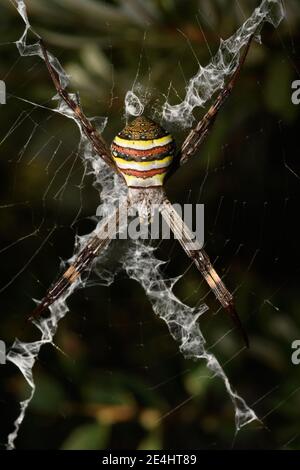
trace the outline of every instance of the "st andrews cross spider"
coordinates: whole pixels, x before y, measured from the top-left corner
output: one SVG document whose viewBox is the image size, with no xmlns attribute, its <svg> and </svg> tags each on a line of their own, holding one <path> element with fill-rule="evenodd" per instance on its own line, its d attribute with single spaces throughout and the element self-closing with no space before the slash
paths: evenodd
<svg viewBox="0 0 300 470">
<path fill-rule="evenodd" d="M 61 85 L 59 75 L 51 63 L 48 52 L 42 40 L 40 42 L 41 50 L 49 73 L 58 94 L 73 114 L 83 133 L 91 144 L 95 152 L 116 173 L 125 180 L 128 190 L 126 204 L 121 204 L 115 212 L 106 218 L 92 234 L 83 248 L 76 257 L 74 261 L 63 274 L 50 288 L 30 316 L 31 320 L 36 318 L 62 296 L 66 291 L 91 264 L 102 248 L 106 247 L 115 234 L 119 224 L 110 224 L 111 219 L 119 221 L 122 215 L 122 210 L 126 210 L 130 207 L 146 206 L 150 211 L 153 204 L 157 205 L 163 218 L 167 223 L 185 251 L 202 275 L 217 299 L 231 317 L 242 334 L 245 344 L 249 348 L 249 341 L 235 308 L 233 296 L 227 289 L 223 282 L 214 269 L 207 254 L 167 198 L 164 188 L 165 181 L 194 155 L 198 152 L 205 138 L 208 134 L 222 105 L 231 93 L 239 76 L 249 50 L 253 36 L 251 36 L 245 46 L 245 50 L 233 75 L 204 116 L 188 134 L 178 152 L 175 149 L 175 143 L 173 137 L 158 124 L 145 116 L 139 116 L 126 126 L 114 139 L 110 149 L 106 142 L 83 112 L 80 106 Z"/>
</svg>

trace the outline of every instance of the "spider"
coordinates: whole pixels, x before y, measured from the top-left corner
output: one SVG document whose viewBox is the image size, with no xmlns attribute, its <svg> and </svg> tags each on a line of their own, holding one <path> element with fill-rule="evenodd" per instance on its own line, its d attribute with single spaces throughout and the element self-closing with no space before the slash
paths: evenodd
<svg viewBox="0 0 300 470">
<path fill-rule="evenodd" d="M 244 52 L 234 73 L 204 116 L 189 133 L 181 146 L 180 150 L 176 153 L 175 142 L 172 136 L 157 123 L 143 115 L 136 118 L 123 129 L 114 139 L 110 148 L 91 122 L 85 115 L 81 107 L 61 85 L 58 73 L 51 63 L 50 56 L 43 41 L 40 40 L 42 55 L 51 78 L 58 94 L 73 114 L 83 133 L 91 144 L 96 154 L 116 173 L 125 180 L 128 190 L 127 198 L 125 206 L 137 208 L 146 207 L 146 211 L 150 211 L 154 204 L 158 205 L 162 217 L 167 222 L 186 253 L 200 272 L 221 305 L 233 320 L 240 331 L 244 340 L 246 347 L 249 347 L 249 340 L 234 306 L 234 299 L 215 270 L 207 254 L 167 198 L 164 188 L 164 184 L 167 179 L 193 156 L 198 152 L 205 138 L 209 133 L 219 111 L 225 101 L 231 93 L 239 76 L 249 50 L 253 36 L 251 36 L 246 44 Z M 118 228 L 111 229 L 110 221 L 113 217 L 120 224 L 122 209 L 122 204 L 113 214 L 107 217 L 93 233 L 74 261 L 56 282 L 50 287 L 45 296 L 33 311 L 29 320 L 34 320 L 63 295 L 66 291 L 93 262 L 103 248 L 107 246 Z"/>
</svg>

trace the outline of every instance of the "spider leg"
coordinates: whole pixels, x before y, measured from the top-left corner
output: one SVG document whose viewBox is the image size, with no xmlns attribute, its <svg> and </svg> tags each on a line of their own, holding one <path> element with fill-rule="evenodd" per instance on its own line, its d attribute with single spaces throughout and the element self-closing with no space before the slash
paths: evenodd
<svg viewBox="0 0 300 470">
<path fill-rule="evenodd" d="M 32 321 L 38 317 L 67 291 L 70 287 L 91 264 L 98 255 L 101 249 L 105 248 L 120 229 L 127 214 L 128 202 L 126 199 L 126 202 L 122 204 L 108 217 L 103 221 L 99 228 L 96 229 L 93 234 L 88 240 L 86 244 L 76 257 L 74 261 L 58 280 L 50 287 L 45 296 L 27 320 Z"/>
<path fill-rule="evenodd" d="M 249 342 L 247 334 L 235 309 L 233 296 L 227 289 L 223 282 L 213 267 L 211 262 L 206 252 L 202 248 L 200 244 L 196 239 L 195 236 L 176 211 L 169 200 L 165 199 L 161 206 L 160 211 L 164 219 L 180 243 L 186 253 L 192 260 L 208 284 L 217 299 L 233 320 L 241 333 L 247 348 L 249 348 Z"/>
<path fill-rule="evenodd" d="M 51 64 L 50 61 L 48 52 L 42 39 L 40 39 L 40 44 L 46 66 L 57 92 L 67 105 L 73 112 L 78 121 L 83 132 L 92 145 L 95 151 L 114 171 L 118 173 L 118 170 L 111 156 L 108 146 L 102 137 L 97 131 L 88 118 L 86 117 L 81 108 L 70 96 L 66 90 L 62 88 L 58 74 Z"/>
<path fill-rule="evenodd" d="M 246 58 L 252 41 L 254 36 L 252 35 L 248 41 L 243 54 L 240 60 L 237 68 L 230 80 L 217 97 L 215 101 L 204 116 L 190 132 L 182 144 L 180 152 L 177 158 L 177 166 L 175 170 L 180 166 L 187 162 L 191 157 L 197 153 L 208 134 L 215 120 L 220 109 L 226 100 L 230 95 L 240 75 L 240 73 Z"/>
</svg>

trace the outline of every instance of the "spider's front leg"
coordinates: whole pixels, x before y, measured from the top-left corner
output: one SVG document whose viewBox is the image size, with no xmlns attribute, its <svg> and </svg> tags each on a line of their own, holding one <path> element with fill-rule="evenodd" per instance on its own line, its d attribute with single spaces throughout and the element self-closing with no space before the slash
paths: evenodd
<svg viewBox="0 0 300 470">
<path fill-rule="evenodd" d="M 66 89 L 63 88 L 61 84 L 59 74 L 52 65 L 50 61 L 51 57 L 42 39 L 39 40 L 41 50 L 47 69 L 57 92 L 61 98 L 73 113 L 83 133 L 89 141 L 95 151 L 115 172 L 119 174 L 118 170 L 111 156 L 108 146 L 102 136 L 97 132 L 96 128 L 92 125 L 91 121 L 87 118 L 79 104 L 74 101 Z"/>
<path fill-rule="evenodd" d="M 202 118 L 197 124 L 189 133 L 182 144 L 180 151 L 177 156 L 171 170 L 168 175 L 168 178 L 174 174 L 178 169 L 181 166 L 190 160 L 200 149 L 205 139 L 208 135 L 217 117 L 218 113 L 232 92 L 237 82 L 249 51 L 254 35 L 251 35 L 246 45 L 242 56 L 241 57 L 237 68 L 233 75 L 229 81 L 220 92 L 216 99 Z"/>
<path fill-rule="evenodd" d="M 90 267 L 92 263 L 99 254 L 100 250 L 106 247 L 121 228 L 123 224 L 127 219 L 127 214 L 129 203 L 127 199 L 108 217 L 107 217 L 93 233 L 88 240 L 86 244 L 76 257 L 74 262 L 53 285 L 47 292 L 45 296 L 32 313 L 28 320 L 33 320 L 40 316 L 43 312 L 62 296 L 88 267 Z"/>
<path fill-rule="evenodd" d="M 159 209 L 164 219 L 180 243 L 186 253 L 192 260 L 208 284 L 217 299 L 233 320 L 240 331 L 248 349 L 249 346 L 249 342 L 247 334 L 244 329 L 235 308 L 232 294 L 227 289 L 223 282 L 213 267 L 211 262 L 206 252 L 202 248 L 200 244 L 195 238 L 193 233 L 185 223 L 169 201 L 166 198 Z"/>
</svg>

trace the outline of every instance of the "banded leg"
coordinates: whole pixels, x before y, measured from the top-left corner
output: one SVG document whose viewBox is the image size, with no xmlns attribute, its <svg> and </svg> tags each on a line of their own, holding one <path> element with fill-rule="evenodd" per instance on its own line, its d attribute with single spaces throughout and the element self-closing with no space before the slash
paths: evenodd
<svg viewBox="0 0 300 470">
<path fill-rule="evenodd" d="M 40 39 L 40 45 L 48 71 L 58 94 L 73 112 L 78 121 L 83 132 L 92 145 L 95 151 L 114 171 L 118 173 L 118 170 L 111 156 L 110 151 L 106 143 L 102 137 L 97 131 L 88 118 L 86 117 L 81 108 L 70 96 L 66 90 L 62 88 L 58 74 L 52 66 L 50 62 L 48 53 L 44 43 Z"/>
<path fill-rule="evenodd" d="M 213 267 L 207 254 L 202 248 L 192 232 L 173 207 L 171 203 L 166 199 L 161 206 L 160 211 L 164 219 L 180 243 L 186 253 L 192 260 L 202 275 L 213 292 L 216 298 L 231 317 L 242 335 L 247 348 L 249 347 L 249 342 L 247 334 L 244 329 L 235 308 L 233 296 L 227 289 L 223 282 Z"/>
<path fill-rule="evenodd" d="M 202 119 L 198 123 L 194 129 L 192 129 L 182 144 L 180 153 L 178 159 L 178 166 L 180 166 L 187 162 L 191 157 L 197 153 L 208 134 L 215 120 L 220 109 L 226 100 L 230 95 L 240 75 L 241 70 L 247 56 L 253 38 L 252 34 L 245 48 L 245 50 L 241 58 L 237 69 L 228 83 L 222 90 L 217 97 L 213 105 L 209 109 Z"/>
<path fill-rule="evenodd" d="M 89 239 L 74 261 L 58 280 L 47 292 L 45 296 L 33 312 L 29 318 L 30 321 L 36 318 L 40 315 L 66 292 L 68 289 L 91 264 L 98 255 L 101 249 L 105 248 L 120 229 L 123 223 L 127 218 L 128 202 L 126 201 L 115 210 L 112 215 L 105 219 L 100 226 Z"/>
</svg>

